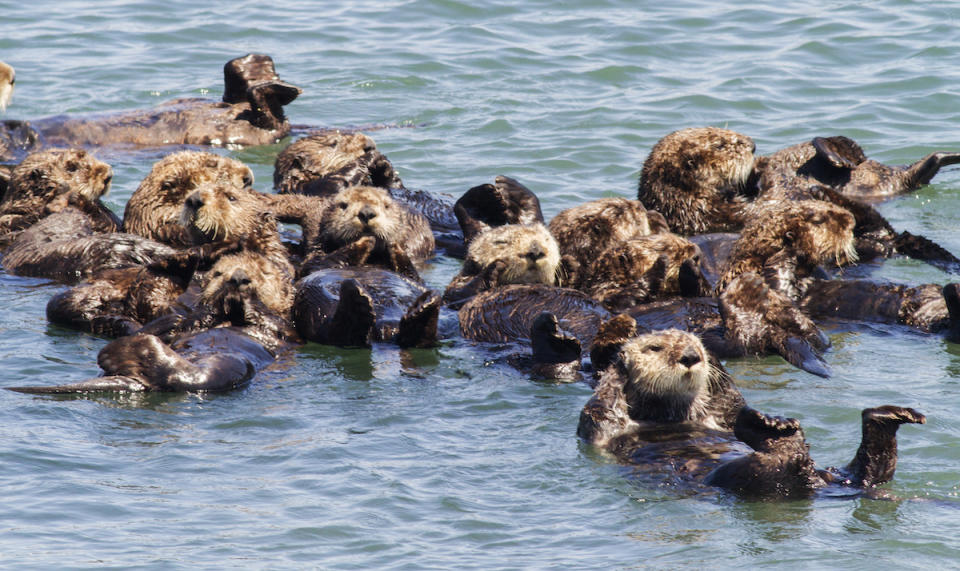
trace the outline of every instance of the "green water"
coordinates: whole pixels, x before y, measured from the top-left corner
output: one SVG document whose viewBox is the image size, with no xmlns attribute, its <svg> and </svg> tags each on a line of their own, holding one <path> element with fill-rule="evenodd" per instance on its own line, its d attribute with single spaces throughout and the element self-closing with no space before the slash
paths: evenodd
<svg viewBox="0 0 960 571">
<path fill-rule="evenodd" d="M 589 387 L 534 382 L 498 363 L 483 348 L 454 340 L 435 350 L 402 353 L 389 346 L 347 351 L 308 345 L 278 362 L 242 391 L 210 397 L 189 395 L 77 398 L 32 397 L 0 390 L 0 563 L 9 568 L 113 567 L 118 568 L 688 568 L 739 567 L 928 569 L 953 566 L 960 555 L 960 400 L 960 346 L 896 327 L 826 324 L 834 345 L 827 356 L 835 377 L 824 380 L 796 370 L 777 358 L 727 362 L 749 403 L 766 412 L 799 417 L 820 465 L 843 464 L 857 448 L 860 408 L 887 403 L 917 407 L 929 422 L 901 430 L 899 469 L 883 500 L 824 498 L 799 502 L 749 503 L 635 482 L 624 468 L 576 441 L 575 426 Z M 536 191 L 548 216 L 587 199 L 633 194 L 640 165 L 656 139 L 679 127 L 722 125 L 754 137 L 761 154 L 820 135 L 844 134 L 858 140 L 872 159 L 906 164 L 933 150 L 960 150 L 959 4 L 884 0 L 870 4 L 781 2 L 769 6 L 711 2 L 466 3 L 448 0 L 340 3 L 173 2 L 41 2 L 0 4 L 0 58 L 18 68 L 17 91 L 4 119 L 147 107 L 176 96 L 220 95 L 222 63 L 247 52 L 269 53 L 283 78 L 305 90 L 286 110 L 294 123 L 331 126 L 386 124 L 405 126 L 370 132 L 409 187 L 455 195 L 504 173 Z M 0 366 L 3 386 L 76 381 L 99 374 L 95 356 L 106 341 L 47 325 L 44 304 L 61 286 L 0 274 Z M 932 185 L 880 207 L 896 228 L 928 236 L 959 253 L 960 167 L 940 173 Z M 116 173 L 109 202 L 118 212 L 162 151 L 101 151 Z M 893 260 L 858 270 L 889 281 L 945 283 L 959 279 L 913 261 Z M 259 190 L 269 191 L 277 146 L 224 151 L 253 167 Z M 457 261 L 438 258 L 424 275 L 440 289 L 458 269 Z"/>
</svg>

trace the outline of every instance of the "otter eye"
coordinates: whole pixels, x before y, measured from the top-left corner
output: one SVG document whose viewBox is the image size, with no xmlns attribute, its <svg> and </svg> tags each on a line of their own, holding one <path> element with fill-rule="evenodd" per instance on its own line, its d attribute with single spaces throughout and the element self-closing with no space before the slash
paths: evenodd
<svg viewBox="0 0 960 571">
<path fill-rule="evenodd" d="M 225 195 L 227 196 L 226 197 L 229 202 L 235 202 L 239 199 L 236 195 L 229 193 Z"/>
<path fill-rule="evenodd" d="M 244 175 L 242 179 L 242 183 L 245 188 L 247 188 L 252 187 L 253 181 L 253 179 L 251 175 Z"/>
<path fill-rule="evenodd" d="M 817 214 L 810 219 L 811 224 L 822 224 L 827 221 L 825 216 L 821 214 Z"/>
<path fill-rule="evenodd" d="M 216 278 L 219 277 L 220 277 L 224 274 L 220 271 L 215 271 L 214 273 L 213 271 L 212 277 Z"/>
<path fill-rule="evenodd" d="M 79 164 L 75 161 L 68 161 L 65 167 L 68 172 L 76 172 L 79 168 Z"/>
<path fill-rule="evenodd" d="M 647 347 L 647 351 L 648 350 L 652 352 L 659 352 L 663 350 L 663 346 L 659 345 L 652 345 Z"/>
<path fill-rule="evenodd" d="M 348 207 L 348 203 L 346 202 L 339 202 L 337 205 L 337 207 L 343 210 L 344 210 Z"/>
</svg>

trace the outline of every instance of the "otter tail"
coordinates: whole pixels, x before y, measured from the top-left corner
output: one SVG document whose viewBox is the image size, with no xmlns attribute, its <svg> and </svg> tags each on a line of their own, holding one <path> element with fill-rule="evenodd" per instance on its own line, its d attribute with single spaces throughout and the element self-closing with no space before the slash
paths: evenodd
<svg viewBox="0 0 960 571">
<path fill-rule="evenodd" d="M 138 380 L 131 377 L 121 376 L 104 376 L 72 384 L 49 386 L 35 386 L 7 387 L 7 390 L 30 394 L 71 394 L 97 392 L 142 392 L 148 390 L 146 386 Z"/>
</svg>

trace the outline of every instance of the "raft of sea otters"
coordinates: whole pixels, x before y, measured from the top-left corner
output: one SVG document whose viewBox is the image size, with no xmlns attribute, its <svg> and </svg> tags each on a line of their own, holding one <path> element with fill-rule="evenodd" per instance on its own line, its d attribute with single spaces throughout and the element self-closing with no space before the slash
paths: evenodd
<svg viewBox="0 0 960 571">
<path fill-rule="evenodd" d="M 899 425 L 926 422 L 914 409 L 886 405 L 862 411 L 862 444 L 846 467 L 816 468 L 798 422 L 750 409 L 719 359 L 773 353 L 818 376 L 831 375 L 823 356 L 830 344 L 816 322 L 828 318 L 890 322 L 948 336 L 960 333 L 960 285 L 899 285 L 841 278 L 836 270 L 856 260 L 909 256 L 946 269 L 960 269 L 960 260 L 930 240 L 894 229 L 871 204 L 926 185 L 942 166 L 960 162 L 958 153 L 934 153 L 907 167 L 890 167 L 868 159 L 856 142 L 841 136 L 817 138 L 759 157 L 750 137 L 717 127 L 691 128 L 669 133 L 654 146 L 642 167 L 637 198 L 605 198 L 569 208 L 546 224 L 536 195 L 506 175 L 469 189 L 458 199 L 408 189 L 372 140 L 360 132 L 316 131 L 291 143 L 275 158 L 274 193 L 255 192 L 251 170 L 239 161 L 208 152 L 181 149 L 159 160 L 129 199 L 122 220 L 99 201 L 110 185 L 111 169 L 88 152 L 99 145 L 254 145 L 278 142 L 291 133 L 283 109 L 301 90 L 279 79 L 269 56 L 251 54 L 226 63 L 224 100 L 181 99 L 150 109 L 89 118 L 54 117 L 30 122 L 6 119 L 0 131 L 0 246 L 6 272 L 71 284 L 46 305 L 50 322 L 114 339 L 98 354 L 103 376 L 70 385 L 5 387 L 23 393 L 73 393 L 103 391 L 224 391 L 241 387 L 280 354 L 308 341 L 353 348 L 388 342 L 403 348 L 435 346 L 445 318 L 458 321 L 460 339 L 525 347 L 508 362 L 528 374 L 544 378 L 586 380 L 596 390 L 581 412 L 577 435 L 629 464 L 668 474 L 693 487 L 712 486 L 746 497 L 806 497 L 827 486 L 866 490 L 893 478 Z M 442 293 L 426 285 L 418 272 L 439 251 L 464 260 L 460 271 Z M 13 69 L 0 62 L 0 108 L 7 105 L 13 84 Z M 280 233 L 278 223 L 300 226 L 300 234 Z"/>
</svg>

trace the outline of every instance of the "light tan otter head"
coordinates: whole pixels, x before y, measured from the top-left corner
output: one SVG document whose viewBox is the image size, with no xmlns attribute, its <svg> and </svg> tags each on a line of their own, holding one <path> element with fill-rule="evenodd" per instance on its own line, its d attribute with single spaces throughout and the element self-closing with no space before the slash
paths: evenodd
<svg viewBox="0 0 960 571">
<path fill-rule="evenodd" d="M 4 111 L 12 98 L 15 82 L 15 72 L 13 67 L 0 60 L 0 111 Z"/>
<path fill-rule="evenodd" d="M 183 151 L 168 155 L 156 163 L 128 201 L 124 216 L 124 231 L 166 242 L 180 242 L 170 235 L 170 228 L 178 223 L 183 205 L 188 197 L 203 185 L 219 183 L 232 188 L 251 189 L 254 178 L 250 168 L 234 159 L 207 152 L 193 151 Z"/>
<path fill-rule="evenodd" d="M 71 148 L 67 149 L 51 149 L 31 153 L 12 171 L 8 189 L 2 202 L 7 203 L 24 199 L 34 199 L 43 198 L 47 202 L 54 197 L 49 193 L 52 186 L 65 187 L 94 202 L 109 191 L 112 175 L 110 166 L 98 160 L 82 149 Z"/>
<path fill-rule="evenodd" d="M 330 198 L 330 202 L 324 208 L 322 214 L 321 240 L 328 246 L 337 247 L 350 243 L 364 236 L 373 236 L 390 244 L 394 244 L 403 231 L 401 208 L 385 190 L 377 187 L 363 186 L 356 186 L 341 190 Z"/>
<path fill-rule="evenodd" d="M 550 221 L 549 230 L 557 240 L 562 255 L 571 255 L 582 265 L 588 265 L 601 251 L 632 238 L 668 230 L 663 219 L 659 214 L 648 211 L 639 201 L 622 198 L 604 198 L 595 200 L 561 211 Z"/>
<path fill-rule="evenodd" d="M 511 224 L 491 228 L 481 233 L 470 243 L 467 254 L 467 262 L 481 269 L 497 261 L 502 261 L 506 266 L 499 276 L 499 285 L 541 283 L 551 285 L 556 284 L 560 258 L 557 242 L 543 224 L 537 223 L 529 225 Z"/>
<path fill-rule="evenodd" d="M 376 150 L 376 145 L 371 138 L 361 133 L 342 133 L 338 131 L 303 138 L 292 143 L 277 155 L 274 167 L 274 188 L 279 193 L 303 192 L 308 183 L 327 177 L 332 177 L 343 183 L 341 187 L 364 184 L 363 178 L 366 173 L 363 163 L 364 157 Z"/>
<path fill-rule="evenodd" d="M 733 201 L 748 179 L 753 169 L 755 144 L 750 137 L 726 129 L 704 127 L 683 129 L 669 134 L 656 143 L 644 163 L 639 182 L 638 197 L 645 207 L 656 210 L 662 214 L 673 231 L 685 235 L 705 232 L 722 223 L 724 205 Z"/>
<path fill-rule="evenodd" d="M 240 296 L 255 296 L 266 308 L 280 316 L 287 317 L 292 306 L 294 294 L 291 275 L 287 267 L 278 267 L 270 257 L 248 251 L 221 257 L 205 275 L 203 289 L 198 303 L 202 305 L 219 309 L 230 299 Z"/>
<path fill-rule="evenodd" d="M 180 215 L 180 224 L 190 232 L 194 244 L 199 244 L 223 240 L 236 240 L 259 233 L 264 222 L 261 214 L 263 205 L 260 196 L 252 189 L 215 182 L 202 185 L 185 199 Z"/>
<path fill-rule="evenodd" d="M 711 376 L 717 374 L 710 363 L 706 350 L 697 335 L 674 329 L 669 329 L 639 336 L 626 342 L 620 350 L 620 367 L 625 376 L 624 393 L 628 404 L 630 417 L 639 421 L 678 422 L 703 420 L 707 414 Z"/>
</svg>

